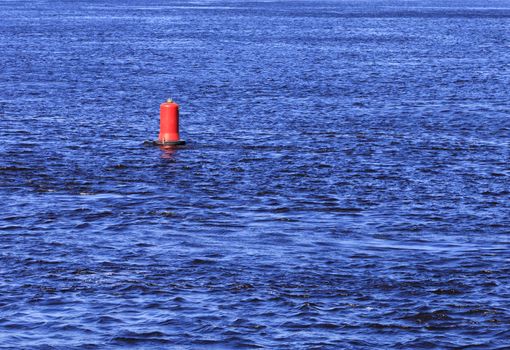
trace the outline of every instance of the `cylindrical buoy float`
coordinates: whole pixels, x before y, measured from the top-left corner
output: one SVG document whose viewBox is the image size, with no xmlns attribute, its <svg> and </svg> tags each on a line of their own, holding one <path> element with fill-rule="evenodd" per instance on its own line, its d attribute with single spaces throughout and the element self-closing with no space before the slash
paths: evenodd
<svg viewBox="0 0 510 350">
<path fill-rule="evenodd" d="M 158 145 L 169 146 L 184 145 L 185 141 L 180 139 L 179 134 L 179 105 L 172 100 L 173 99 L 169 99 L 160 105 L 160 131 L 158 140 L 154 143 Z"/>
</svg>

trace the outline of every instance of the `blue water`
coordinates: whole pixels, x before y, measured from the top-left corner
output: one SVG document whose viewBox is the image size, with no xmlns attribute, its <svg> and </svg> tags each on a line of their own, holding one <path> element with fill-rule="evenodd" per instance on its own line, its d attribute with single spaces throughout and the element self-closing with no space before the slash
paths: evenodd
<svg viewBox="0 0 510 350">
<path fill-rule="evenodd" d="M 510 349 L 510 1 L 249 1 L 13 1 L 0 2 L 0 349 L 243 349 Z M 159 104 L 171 96 L 181 105 L 181 135 L 189 144 L 182 149 L 165 149 L 143 144 L 158 135 Z"/>
</svg>

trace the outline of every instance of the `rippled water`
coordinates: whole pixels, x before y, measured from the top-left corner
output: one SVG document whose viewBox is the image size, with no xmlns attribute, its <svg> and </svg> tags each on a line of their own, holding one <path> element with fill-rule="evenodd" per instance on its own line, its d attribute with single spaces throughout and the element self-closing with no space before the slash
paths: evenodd
<svg viewBox="0 0 510 350">
<path fill-rule="evenodd" d="M 510 105 L 510 3 L 506 1 L 362 1 L 246 2 L 192 1 L 1 1 L 0 12 L 0 349 L 138 348 L 207 349 L 254 348 L 295 349 L 508 349 L 510 344 L 510 238 Z M 158 135 L 158 105 L 169 96 L 181 104 L 181 136 L 189 142 L 183 149 L 161 149 L 143 144 Z"/>
</svg>

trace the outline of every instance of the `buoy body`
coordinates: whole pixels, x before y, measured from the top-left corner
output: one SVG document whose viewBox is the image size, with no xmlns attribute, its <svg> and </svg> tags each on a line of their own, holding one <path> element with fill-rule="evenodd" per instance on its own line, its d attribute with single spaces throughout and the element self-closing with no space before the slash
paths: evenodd
<svg viewBox="0 0 510 350">
<path fill-rule="evenodd" d="M 181 145 L 185 144 L 185 141 L 181 140 L 179 134 L 179 105 L 170 99 L 168 101 L 161 104 L 160 107 L 160 130 L 158 139 L 155 144 L 162 145 Z"/>
</svg>

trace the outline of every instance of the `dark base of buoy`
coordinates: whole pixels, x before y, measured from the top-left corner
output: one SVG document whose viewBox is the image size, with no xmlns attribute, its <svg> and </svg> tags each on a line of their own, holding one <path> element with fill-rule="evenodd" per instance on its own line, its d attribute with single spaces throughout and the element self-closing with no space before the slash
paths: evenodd
<svg viewBox="0 0 510 350">
<path fill-rule="evenodd" d="M 167 141 L 163 142 L 158 140 L 154 140 L 156 141 L 153 141 L 153 145 L 162 146 L 179 146 L 184 145 L 187 143 L 183 140 L 173 141 Z"/>
</svg>

